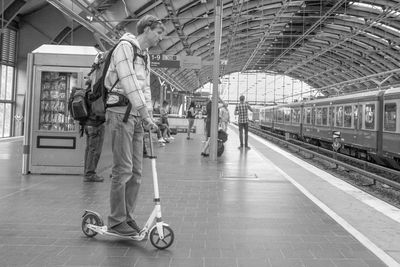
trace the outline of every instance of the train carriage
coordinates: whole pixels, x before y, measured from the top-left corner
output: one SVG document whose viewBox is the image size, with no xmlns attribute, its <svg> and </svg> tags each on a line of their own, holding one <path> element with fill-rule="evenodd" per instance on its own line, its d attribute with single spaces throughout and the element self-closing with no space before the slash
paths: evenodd
<svg viewBox="0 0 400 267">
<path fill-rule="evenodd" d="M 349 95 L 320 99 L 304 102 L 261 108 L 259 112 L 260 128 L 269 129 L 284 135 L 289 133 L 292 138 L 299 137 L 308 142 L 328 148 L 332 148 L 333 134 L 340 136 L 341 147 L 339 152 L 369 160 L 373 160 L 378 163 L 400 169 L 400 88 L 380 90 L 363 92 Z"/>
<path fill-rule="evenodd" d="M 366 157 L 366 152 L 379 153 L 379 116 L 376 116 L 380 106 L 380 100 L 384 92 L 373 91 L 319 100 L 311 101 L 304 105 L 305 122 L 304 123 L 304 137 L 318 140 L 322 143 L 329 144 L 333 141 L 333 132 L 340 135 L 342 146 L 342 152 L 353 156 Z"/>
<path fill-rule="evenodd" d="M 382 127 L 382 154 L 387 157 L 391 158 L 395 158 L 398 165 L 400 162 L 400 88 L 394 88 L 386 91 L 383 98 L 383 111 L 382 120 L 383 118 Z"/>
</svg>

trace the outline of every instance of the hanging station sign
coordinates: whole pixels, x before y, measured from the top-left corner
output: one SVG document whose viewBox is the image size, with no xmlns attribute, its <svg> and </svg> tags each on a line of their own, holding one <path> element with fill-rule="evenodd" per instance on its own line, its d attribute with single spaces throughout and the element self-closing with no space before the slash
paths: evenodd
<svg viewBox="0 0 400 267">
<path fill-rule="evenodd" d="M 181 56 L 175 55 L 155 54 L 150 54 L 150 67 L 155 68 L 175 68 L 196 69 L 201 69 L 202 64 L 201 59 L 201 57 L 195 56 Z"/>
<path fill-rule="evenodd" d="M 150 67 L 159 68 L 180 68 L 180 61 L 179 56 L 175 55 L 154 54 L 150 54 Z"/>
</svg>

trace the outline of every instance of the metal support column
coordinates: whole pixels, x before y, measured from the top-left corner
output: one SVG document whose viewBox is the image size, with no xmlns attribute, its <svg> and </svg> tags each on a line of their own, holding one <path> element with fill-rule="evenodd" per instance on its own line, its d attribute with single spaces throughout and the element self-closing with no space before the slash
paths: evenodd
<svg viewBox="0 0 400 267">
<path fill-rule="evenodd" d="M 213 162 L 217 160 L 217 146 L 218 114 L 218 98 L 219 100 L 218 93 L 219 95 L 218 88 L 219 84 L 220 62 L 220 54 L 222 18 L 222 0 L 215 0 L 215 30 L 214 34 L 215 38 L 214 43 L 214 54 L 213 77 L 213 84 L 212 107 L 210 141 L 210 158 Z"/>
<path fill-rule="evenodd" d="M 25 122 L 24 127 L 23 153 L 22 160 L 22 174 L 28 174 L 30 171 L 29 167 L 30 161 L 30 151 L 31 139 L 30 141 L 31 136 L 32 110 L 33 85 L 34 78 L 33 59 L 34 55 L 30 53 L 27 60 L 28 65 L 27 70 L 27 83 L 28 85 L 26 90 L 25 107 L 25 111 L 24 118 Z"/>
</svg>

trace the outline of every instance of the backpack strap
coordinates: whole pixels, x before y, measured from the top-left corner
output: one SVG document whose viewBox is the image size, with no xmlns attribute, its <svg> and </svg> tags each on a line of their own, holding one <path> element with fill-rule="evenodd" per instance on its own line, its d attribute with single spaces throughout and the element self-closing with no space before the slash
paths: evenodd
<svg viewBox="0 0 400 267">
<path fill-rule="evenodd" d="M 132 105 L 129 100 L 128 103 L 126 111 L 124 115 L 123 121 L 125 124 L 128 120 L 129 115 L 132 108 Z"/>
<path fill-rule="evenodd" d="M 132 46 L 133 50 L 133 68 L 135 67 L 134 63 L 135 63 L 137 56 L 138 56 L 144 59 L 146 68 L 147 70 L 147 56 L 143 56 L 138 54 L 137 51 L 138 47 L 132 43 L 130 41 L 126 40 Z M 103 72 L 103 79 L 104 79 L 110 64 L 112 54 L 117 46 L 121 41 L 119 41 L 112 49 L 108 55 L 106 59 L 105 66 Z M 128 120 L 130 113 L 132 109 L 132 105 L 130 101 L 128 99 L 127 103 L 128 102 L 126 111 L 124 115 L 123 121 L 125 124 Z M 110 92 L 113 90 L 119 81 L 119 77 L 117 79 L 109 91 Z"/>
</svg>

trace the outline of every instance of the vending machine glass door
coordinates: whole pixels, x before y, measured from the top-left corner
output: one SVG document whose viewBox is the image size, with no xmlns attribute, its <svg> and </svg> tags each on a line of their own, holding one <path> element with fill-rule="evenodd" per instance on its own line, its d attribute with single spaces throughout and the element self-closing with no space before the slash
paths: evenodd
<svg viewBox="0 0 400 267">
<path fill-rule="evenodd" d="M 40 84 L 41 88 L 40 95 L 40 103 L 39 130 L 54 131 L 62 132 L 75 131 L 76 125 L 73 119 L 68 112 L 68 99 L 73 86 L 77 86 L 78 80 L 78 73 L 70 72 L 65 72 L 43 71 L 41 74 L 41 80 Z"/>
<path fill-rule="evenodd" d="M 32 173 L 80 174 L 83 172 L 85 145 L 85 138 L 81 137 L 78 121 L 74 121 L 68 110 L 68 100 L 70 96 L 72 88 L 76 87 L 81 88 L 83 85 L 83 76 L 89 72 L 87 68 L 58 67 L 48 66 L 39 66 L 35 68 L 34 84 L 32 85 L 33 91 L 31 148 L 30 159 L 30 169 Z"/>
</svg>

